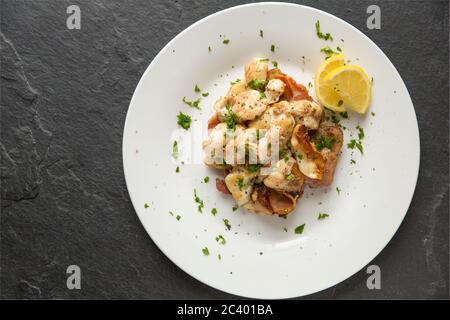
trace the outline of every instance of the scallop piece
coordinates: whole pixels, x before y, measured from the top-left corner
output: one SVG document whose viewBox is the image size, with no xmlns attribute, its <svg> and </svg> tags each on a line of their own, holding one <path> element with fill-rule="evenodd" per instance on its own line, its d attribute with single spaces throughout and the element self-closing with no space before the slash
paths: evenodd
<svg viewBox="0 0 450 320">
<path fill-rule="evenodd" d="M 267 59 L 258 58 L 254 58 L 251 62 L 246 65 L 245 66 L 245 80 L 247 84 L 251 81 L 256 80 L 266 82 L 268 74 L 268 63 Z"/>
<path fill-rule="evenodd" d="M 255 118 L 263 113 L 267 108 L 267 104 L 263 102 L 260 92 L 256 90 L 249 90 L 240 93 L 235 97 L 231 108 L 232 112 L 236 114 L 238 122 L 242 123 L 243 122 L 255 119 Z"/>
<path fill-rule="evenodd" d="M 253 188 L 253 183 L 257 173 L 251 173 L 243 167 L 235 167 L 225 178 L 225 183 L 227 187 L 231 194 L 240 207 L 250 201 Z"/>
<path fill-rule="evenodd" d="M 307 127 L 306 128 L 314 130 L 318 128 L 323 117 L 324 111 L 322 106 L 312 101 L 306 100 L 300 100 L 296 101 L 292 101 L 288 104 L 283 105 L 287 113 L 288 111 L 294 118 L 297 124 L 301 124 Z"/>
<path fill-rule="evenodd" d="M 290 114 L 284 111 L 284 104 L 290 104 L 284 101 L 275 104 L 271 106 L 259 117 L 254 120 L 249 122 L 248 125 L 250 128 L 263 129 L 267 130 L 271 128 L 276 128 L 279 132 L 279 144 L 281 147 L 285 147 L 291 136 L 295 125 L 294 117 Z"/>
<path fill-rule="evenodd" d="M 266 98 L 265 99 L 266 103 L 271 104 L 276 103 L 284 92 L 286 86 L 284 82 L 278 79 L 271 79 L 267 84 L 265 90 L 265 94 Z"/>
<path fill-rule="evenodd" d="M 210 130 L 208 137 L 204 140 L 202 145 L 204 154 L 204 163 L 211 167 L 218 168 L 222 168 L 226 162 L 227 158 L 225 147 L 229 141 L 231 141 L 238 135 L 243 131 L 243 127 L 239 125 L 236 126 L 235 130 L 228 130 L 226 123 L 220 123 Z"/>
<path fill-rule="evenodd" d="M 304 179 L 298 167 L 297 161 L 290 155 L 286 155 L 283 159 L 279 160 L 271 169 L 270 174 L 266 176 L 263 181 L 264 185 L 268 187 L 273 189 L 280 190 L 288 192 L 294 192 L 301 193 L 303 190 Z"/>
</svg>

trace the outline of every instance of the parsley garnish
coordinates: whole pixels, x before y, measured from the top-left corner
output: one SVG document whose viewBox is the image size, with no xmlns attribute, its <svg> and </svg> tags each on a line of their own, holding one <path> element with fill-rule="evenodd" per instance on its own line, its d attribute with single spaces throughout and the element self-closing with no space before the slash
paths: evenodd
<svg viewBox="0 0 450 320">
<path fill-rule="evenodd" d="M 273 66 L 276 68 L 278 68 L 278 62 L 276 61 L 272 61 Z"/>
<path fill-rule="evenodd" d="M 212 50 L 211 46 L 208 46 L 208 52 L 211 52 Z"/>
<path fill-rule="evenodd" d="M 340 112 L 341 117 L 345 118 L 346 120 L 348 117 L 348 112 L 346 111 L 342 112 Z"/>
<path fill-rule="evenodd" d="M 179 215 L 178 216 L 177 214 L 176 219 L 178 222 L 181 218 L 181 216 Z"/>
<path fill-rule="evenodd" d="M 226 106 L 226 107 L 228 114 L 225 118 L 225 122 L 227 126 L 227 128 L 231 130 L 235 130 L 236 126 L 237 119 L 237 115 L 231 110 L 230 106 Z"/>
<path fill-rule="evenodd" d="M 248 171 L 251 173 L 255 173 L 260 169 L 262 165 L 260 164 L 249 164 L 248 167 Z"/>
<path fill-rule="evenodd" d="M 201 91 L 198 85 L 196 84 L 194 88 L 194 90 L 197 94 L 198 93 Z"/>
<path fill-rule="evenodd" d="M 237 184 L 240 190 L 243 190 L 241 189 L 245 186 L 243 178 L 239 178 Z"/>
<path fill-rule="evenodd" d="M 180 168 L 181 167 L 177 166 L 175 172 L 178 173 L 180 172 Z"/>
<path fill-rule="evenodd" d="M 192 120 L 191 116 L 187 115 L 182 112 L 180 112 L 177 116 L 177 123 L 178 125 L 186 130 L 188 130 L 190 127 Z"/>
<path fill-rule="evenodd" d="M 230 43 L 230 40 L 228 39 L 224 39 L 223 42 L 223 44 L 227 44 L 226 45 Z"/>
<path fill-rule="evenodd" d="M 237 210 L 239 208 L 237 206 L 233 206 L 232 209 L 233 212 Z"/>
<path fill-rule="evenodd" d="M 176 140 L 173 142 L 172 151 L 172 158 L 176 160 L 178 159 L 179 155 L 178 147 L 178 143 Z"/>
<path fill-rule="evenodd" d="M 317 150 L 319 150 L 319 151 L 325 148 L 332 150 L 331 149 L 335 141 L 335 137 L 329 137 L 321 135 L 320 135 L 317 140 L 316 145 Z"/>
<path fill-rule="evenodd" d="M 226 244 L 226 240 L 225 239 L 222 235 L 218 235 L 215 239 L 218 243 L 224 245 Z"/>
<path fill-rule="evenodd" d="M 295 179 L 295 175 L 293 175 L 292 173 L 288 175 L 287 174 L 286 179 L 288 181 L 293 181 Z"/>
<path fill-rule="evenodd" d="M 264 33 L 263 30 L 259 30 L 259 34 L 262 39 L 264 37 Z"/>
<path fill-rule="evenodd" d="M 363 128 L 362 128 L 359 126 L 357 126 L 357 128 L 359 132 L 358 131 L 358 136 L 359 140 L 365 139 L 364 138 L 365 136 Z"/>
<path fill-rule="evenodd" d="M 223 221 L 228 231 L 229 230 L 231 229 L 231 225 L 229 224 L 229 220 L 227 219 L 223 219 Z"/>
<path fill-rule="evenodd" d="M 211 213 L 214 217 L 217 213 L 217 209 L 216 208 L 212 208 L 211 211 Z"/>
<path fill-rule="evenodd" d="M 205 246 L 202 250 L 202 252 L 205 256 L 209 256 L 210 254 L 209 249 L 206 247 Z"/>
<path fill-rule="evenodd" d="M 338 195 L 340 195 L 341 189 L 338 187 L 336 187 L 336 192 L 337 190 Z"/>
<path fill-rule="evenodd" d="M 202 93 L 203 98 L 204 97 L 208 97 L 209 96 L 209 92 L 204 92 L 206 93 Z"/>
<path fill-rule="evenodd" d="M 275 45 L 272 44 L 270 48 L 271 52 L 275 52 Z"/>
<path fill-rule="evenodd" d="M 322 52 L 326 54 L 326 58 L 328 58 L 332 56 L 332 55 L 336 53 L 335 51 L 328 46 L 325 47 L 320 49 L 320 52 Z"/>
<path fill-rule="evenodd" d="M 195 201 L 198 205 L 198 210 L 201 214 L 202 212 L 203 207 L 204 209 L 204 204 L 202 200 L 198 197 L 196 190 L 195 188 L 194 190 L 194 199 Z"/>
<path fill-rule="evenodd" d="M 220 259 L 221 261 L 221 254 L 218 254 L 217 256 L 219 261 Z"/>
<path fill-rule="evenodd" d="M 361 153 L 362 155 L 363 153 L 363 148 L 360 142 L 357 142 L 355 139 L 351 139 L 349 143 L 348 142 L 347 147 L 350 149 L 354 149 L 356 147 Z"/>
<path fill-rule="evenodd" d="M 207 183 L 208 183 L 210 179 L 209 176 L 207 176 L 204 178 L 204 182 Z"/>
<path fill-rule="evenodd" d="M 257 90 L 264 90 L 266 83 L 267 82 L 256 79 L 254 79 L 248 82 L 248 86 L 252 89 Z"/>
<path fill-rule="evenodd" d="M 330 34 L 330 33 L 323 34 L 320 29 L 320 23 L 318 19 L 315 25 L 316 29 L 316 33 L 319 39 L 323 39 L 326 40 L 330 39 L 332 42 L 333 38 Z"/>
<path fill-rule="evenodd" d="M 146 209 L 150 207 L 149 206 L 146 202 L 144 205 L 144 209 L 145 207 Z"/>
<path fill-rule="evenodd" d="M 319 213 L 318 218 L 318 220 L 322 220 L 329 217 L 329 214 L 323 213 Z"/>
<path fill-rule="evenodd" d="M 232 85 L 234 85 L 240 82 L 241 81 L 239 78 L 234 81 L 229 83 Z"/>
<path fill-rule="evenodd" d="M 260 100 L 265 99 L 266 98 L 266 94 L 264 92 L 260 92 Z"/>
<path fill-rule="evenodd" d="M 196 99 L 198 100 L 190 101 L 186 100 L 186 97 L 183 97 L 182 101 L 189 106 L 195 108 L 199 110 L 201 110 L 201 106 L 200 108 L 199 104 L 201 100 L 201 98 Z"/>
<path fill-rule="evenodd" d="M 302 234 L 305 226 L 305 224 L 303 224 L 298 226 L 297 226 L 294 231 L 295 234 Z"/>
</svg>

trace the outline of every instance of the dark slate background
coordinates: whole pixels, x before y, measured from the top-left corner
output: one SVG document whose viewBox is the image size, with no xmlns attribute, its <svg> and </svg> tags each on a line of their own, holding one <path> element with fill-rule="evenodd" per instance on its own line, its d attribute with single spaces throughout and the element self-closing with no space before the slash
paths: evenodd
<svg viewBox="0 0 450 320">
<path fill-rule="evenodd" d="M 123 125 L 131 96 L 144 70 L 160 49 L 179 32 L 197 20 L 222 9 L 236 5 L 241 1 L 90 0 L 50 1 L 1 0 L 1 183 L 1 298 L 234 298 L 229 295 L 206 286 L 184 273 L 161 253 L 143 229 L 129 200 L 122 169 L 121 145 Z M 363 270 L 337 286 L 310 296 L 316 298 L 449 298 L 449 161 L 449 104 L 448 1 L 297 1 L 329 12 L 353 24 L 377 43 L 398 69 L 410 92 L 419 122 L 421 143 L 421 164 L 417 188 L 408 214 L 394 238 L 374 261 L 382 269 L 382 289 L 369 291 L 366 286 L 367 275 Z M 66 289 L 66 267 L 72 264 L 80 265 L 82 272 L 82 290 Z M 378 3 L 382 12 L 382 30 L 366 29 L 366 7 Z M 66 7 L 75 3 L 81 7 L 81 30 L 67 30 L 66 25 Z"/>
</svg>

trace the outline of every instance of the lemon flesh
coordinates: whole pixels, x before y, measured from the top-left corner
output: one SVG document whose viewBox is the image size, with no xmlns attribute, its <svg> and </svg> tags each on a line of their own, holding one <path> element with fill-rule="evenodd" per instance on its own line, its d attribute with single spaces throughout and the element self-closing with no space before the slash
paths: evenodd
<svg viewBox="0 0 450 320">
<path fill-rule="evenodd" d="M 371 82 L 369 78 L 362 68 L 355 66 L 346 65 L 335 68 L 327 74 L 323 80 L 327 85 L 333 89 L 347 107 L 358 113 L 363 114 L 366 112 L 369 106 L 371 98 Z"/>
<path fill-rule="evenodd" d="M 342 104 L 343 100 L 340 96 L 334 89 L 332 84 L 328 83 L 325 79 L 332 71 L 340 67 L 344 66 L 345 62 L 344 56 L 342 54 L 334 55 L 322 62 L 315 74 L 314 85 L 317 98 L 320 103 L 325 107 L 333 111 L 338 112 L 342 112 L 346 110 Z"/>
</svg>

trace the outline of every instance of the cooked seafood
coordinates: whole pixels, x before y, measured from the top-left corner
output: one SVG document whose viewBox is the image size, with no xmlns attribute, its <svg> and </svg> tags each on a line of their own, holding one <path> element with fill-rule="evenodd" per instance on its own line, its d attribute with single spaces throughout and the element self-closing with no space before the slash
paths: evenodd
<svg viewBox="0 0 450 320">
<path fill-rule="evenodd" d="M 209 135 L 203 143 L 205 165 L 224 170 L 225 179 L 216 179 L 216 186 L 219 191 L 232 196 L 239 206 L 255 212 L 276 215 L 286 215 L 293 211 L 305 187 L 317 188 L 331 185 L 338 157 L 343 144 L 343 132 L 337 124 L 324 121 L 324 108 L 310 97 L 306 88 L 278 69 L 268 69 L 267 59 L 255 58 L 245 66 L 245 81 L 233 84 L 225 96 L 219 98 L 214 105 L 215 112 L 208 122 Z"/>
</svg>

